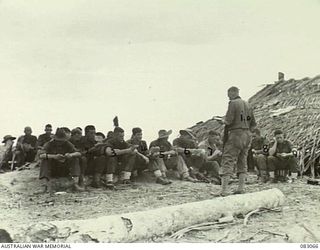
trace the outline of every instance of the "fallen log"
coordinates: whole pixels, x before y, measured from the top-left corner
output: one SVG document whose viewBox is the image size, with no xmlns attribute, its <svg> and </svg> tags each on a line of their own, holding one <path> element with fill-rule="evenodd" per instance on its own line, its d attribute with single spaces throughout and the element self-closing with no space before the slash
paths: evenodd
<svg viewBox="0 0 320 250">
<path fill-rule="evenodd" d="M 273 189 L 252 193 L 215 198 L 214 199 L 166 207 L 150 210 L 116 215 L 106 216 L 82 220 L 53 221 L 49 222 L 50 226 L 58 229 L 50 231 L 58 234 L 66 228 L 70 228 L 73 233 L 70 237 L 65 238 L 65 242 L 75 242 L 75 239 L 83 238 L 83 236 L 88 236 L 98 242 L 131 242 L 156 236 L 163 235 L 180 230 L 189 226 L 209 221 L 214 221 L 226 215 L 230 215 L 245 214 L 260 207 L 271 208 L 282 206 L 284 202 L 284 194 L 279 190 L 275 188 Z M 46 235 L 46 240 L 55 240 L 55 235 Z M 33 242 L 33 237 L 27 233 L 28 239 Z M 33 224 L 29 227 L 35 229 L 38 224 Z M 38 238 L 40 233 L 34 232 Z"/>
</svg>

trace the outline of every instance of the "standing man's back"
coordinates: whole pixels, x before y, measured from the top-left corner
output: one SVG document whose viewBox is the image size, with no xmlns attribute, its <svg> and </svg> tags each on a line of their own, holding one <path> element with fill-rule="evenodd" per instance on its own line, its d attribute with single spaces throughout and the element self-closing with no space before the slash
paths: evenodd
<svg viewBox="0 0 320 250">
<path fill-rule="evenodd" d="M 227 189 L 229 181 L 235 167 L 236 167 L 239 178 L 239 185 L 236 193 L 244 193 L 244 186 L 247 170 L 247 157 L 251 139 L 251 131 L 256 125 L 255 119 L 251 108 L 248 103 L 240 98 L 239 93 L 239 89 L 236 87 L 232 87 L 228 89 L 228 96 L 230 100 L 227 113 L 225 119 L 225 124 L 227 131 L 227 138 L 224 139 L 225 143 L 221 162 L 222 188 L 221 195 L 228 195 Z"/>
</svg>

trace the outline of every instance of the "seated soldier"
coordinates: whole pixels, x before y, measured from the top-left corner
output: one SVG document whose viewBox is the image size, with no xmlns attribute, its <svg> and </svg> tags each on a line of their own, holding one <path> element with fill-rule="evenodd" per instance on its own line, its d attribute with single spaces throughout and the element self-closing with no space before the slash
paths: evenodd
<svg viewBox="0 0 320 250">
<path fill-rule="evenodd" d="M 53 177 L 71 176 L 73 180 L 73 188 L 77 191 L 82 191 L 85 189 L 79 186 L 80 167 L 78 159 L 81 155 L 78 151 L 77 153 L 73 143 L 69 142 L 67 137 L 63 129 L 58 128 L 55 134 L 53 139 L 45 144 L 43 153 L 40 156 L 41 161 L 40 168 L 40 180 L 43 180 L 45 189 L 45 191 L 51 191 L 50 179 Z"/>
<path fill-rule="evenodd" d="M 95 137 L 96 139 L 96 129 L 94 125 L 87 125 L 85 128 L 85 132 L 81 139 L 81 145 L 80 149 L 82 154 L 82 165 L 84 166 L 81 166 L 83 172 L 87 175 L 93 175 L 95 171 L 94 167 L 94 157 L 92 153 L 89 150 L 95 146 L 96 142 Z"/>
<path fill-rule="evenodd" d="M 52 126 L 51 124 L 47 124 L 45 127 L 45 133 L 40 135 L 39 136 L 37 142 L 37 149 L 41 149 L 43 148 L 45 143 L 49 142 L 52 138 L 53 137 L 52 130 Z"/>
<path fill-rule="evenodd" d="M 252 153 L 253 166 L 257 167 L 259 177 L 262 183 L 266 182 L 268 177 L 267 162 L 267 157 L 269 148 L 269 144 L 266 139 L 266 138 L 262 137 L 259 129 L 254 129 L 253 131 L 252 138 L 251 147 L 249 150 L 249 155 L 251 155 Z"/>
<path fill-rule="evenodd" d="M 98 188 L 102 187 L 101 178 L 102 175 L 105 174 L 105 183 L 106 188 L 110 189 L 114 189 L 113 174 L 112 172 L 112 177 L 111 179 L 110 169 L 107 165 L 107 159 L 105 151 L 106 147 L 106 143 L 105 136 L 102 132 L 97 132 L 95 135 L 95 139 L 96 143 L 93 147 L 88 150 L 88 154 L 90 154 L 90 157 L 93 157 L 93 161 L 94 177 L 92 184 L 93 188 Z"/>
<path fill-rule="evenodd" d="M 284 139 L 284 133 L 280 130 L 276 130 L 274 133 L 274 142 L 271 143 L 269 149 L 269 155 L 267 159 L 267 165 L 270 178 L 271 182 L 275 180 L 275 170 L 290 170 L 291 174 L 291 181 L 297 179 L 299 169 L 298 166 L 297 161 L 294 155 L 295 150 L 292 145 L 289 141 Z"/>
<path fill-rule="evenodd" d="M 213 130 L 208 132 L 208 138 L 203 141 L 199 143 L 198 148 L 201 149 L 205 150 L 206 154 L 205 155 L 205 160 L 202 167 L 201 167 L 200 171 L 205 173 L 206 176 L 214 179 L 213 181 L 218 184 L 221 182 L 219 172 L 221 162 L 222 150 L 222 142 L 220 133 L 218 133 L 218 132 Z"/>
<path fill-rule="evenodd" d="M 35 159 L 36 154 L 37 150 L 37 137 L 32 135 L 32 131 L 31 127 L 25 127 L 24 131 L 25 135 L 19 137 L 17 143 L 16 149 L 15 149 L 14 153 L 16 156 L 17 161 L 17 165 L 20 166 L 24 165 L 26 163 L 30 163 L 34 161 Z"/>
<path fill-rule="evenodd" d="M 45 127 L 45 133 L 38 136 L 38 138 L 36 146 L 37 151 L 35 159 L 36 163 L 37 161 L 39 165 L 40 163 L 39 155 L 41 154 L 45 143 L 49 142 L 53 137 L 52 130 L 52 126 L 51 124 L 47 124 Z"/>
<path fill-rule="evenodd" d="M 72 129 L 71 133 L 71 137 L 69 141 L 73 144 L 77 152 L 81 153 L 81 155 L 79 158 L 80 171 L 81 173 L 79 177 L 79 185 L 82 187 L 84 187 L 85 172 L 87 164 L 87 159 L 84 153 L 84 151 L 82 145 L 82 131 L 78 128 L 74 128 L 76 129 Z"/>
<path fill-rule="evenodd" d="M 68 141 L 69 140 L 70 140 L 72 135 L 71 132 L 71 130 L 67 127 L 63 127 L 59 128 L 62 129 L 65 133 Z"/>
<path fill-rule="evenodd" d="M 149 154 L 147 145 L 146 141 L 142 140 L 142 129 L 140 128 L 133 128 L 132 131 L 132 135 L 131 139 L 127 141 L 130 145 L 136 145 L 138 146 L 137 151 L 138 151 L 135 158 L 135 161 L 133 170 L 137 170 L 139 172 L 138 173 L 152 166 L 152 164 L 149 164 L 149 160 L 148 156 Z M 170 184 L 172 183 L 168 179 L 163 177 L 161 171 L 155 166 L 153 166 L 157 168 L 153 169 L 149 168 L 154 174 L 156 178 L 156 183 L 158 183 L 164 185 Z"/>
<path fill-rule="evenodd" d="M 10 135 L 5 135 L 7 136 L 4 136 L 2 143 L 4 143 L 4 145 L 1 151 L 0 158 L 0 171 L 1 173 L 4 172 L 4 169 L 10 169 L 9 162 L 13 157 L 12 149 L 13 147 L 14 141 L 16 138 Z"/>
<path fill-rule="evenodd" d="M 150 164 L 153 169 L 158 169 L 162 172 L 162 176 L 166 179 L 166 174 L 167 168 L 176 170 L 182 180 L 190 181 L 194 182 L 196 179 L 191 178 L 189 174 L 189 170 L 183 159 L 181 155 L 178 155 L 171 144 L 168 140 L 169 137 L 172 132 L 170 129 L 169 131 L 163 130 L 158 131 L 158 139 L 151 142 L 150 147 Z"/>
<path fill-rule="evenodd" d="M 182 159 L 186 165 L 188 167 L 190 176 L 195 179 L 193 181 L 201 180 L 206 181 L 204 180 L 210 181 L 205 178 L 200 172 L 200 170 L 204 162 L 204 159 L 205 151 L 201 149 L 197 149 L 197 142 L 195 136 L 193 135 L 191 130 L 187 129 L 183 130 L 179 130 L 180 136 L 174 140 L 173 141 L 173 146 L 177 152 L 178 153 L 178 157 L 182 157 Z"/>
<path fill-rule="evenodd" d="M 114 132 L 112 138 L 106 141 L 103 149 L 102 150 L 105 155 L 105 163 L 102 156 L 98 158 L 102 161 L 97 166 L 94 177 L 94 182 L 99 186 L 101 186 L 101 175 L 106 172 L 106 184 L 107 188 L 113 188 L 113 177 L 116 172 L 121 172 L 120 183 L 125 184 L 131 184 L 130 179 L 134 164 L 138 146 L 128 144 L 124 139 L 124 130 L 119 127 L 115 127 Z"/>
</svg>

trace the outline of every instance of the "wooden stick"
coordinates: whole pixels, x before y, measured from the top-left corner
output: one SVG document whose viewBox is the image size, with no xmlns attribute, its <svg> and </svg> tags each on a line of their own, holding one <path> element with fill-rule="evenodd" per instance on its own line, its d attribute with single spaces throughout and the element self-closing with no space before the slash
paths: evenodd
<svg viewBox="0 0 320 250">
<path fill-rule="evenodd" d="M 262 229 L 262 230 L 259 231 L 269 233 L 271 234 L 284 237 L 287 238 L 288 236 L 289 235 L 285 234 L 274 232 L 267 230 Z"/>
<path fill-rule="evenodd" d="M 249 217 L 254 214 L 259 212 L 260 211 L 260 207 L 259 209 L 254 210 L 250 212 L 246 215 L 244 219 L 244 223 L 243 223 L 246 227 Z"/>
<path fill-rule="evenodd" d="M 249 240 L 254 238 L 254 236 L 255 236 L 261 232 L 261 230 L 259 230 L 250 236 L 242 240 L 239 241 L 241 242 L 245 242 Z"/>
<path fill-rule="evenodd" d="M 302 224 L 302 226 L 313 238 L 316 242 L 320 242 L 320 238 L 319 238 L 304 224 Z"/>
<path fill-rule="evenodd" d="M 215 243 L 217 243 L 228 237 L 228 236 L 230 232 L 230 230 L 229 230 L 223 235 L 224 236 L 215 241 Z"/>
</svg>

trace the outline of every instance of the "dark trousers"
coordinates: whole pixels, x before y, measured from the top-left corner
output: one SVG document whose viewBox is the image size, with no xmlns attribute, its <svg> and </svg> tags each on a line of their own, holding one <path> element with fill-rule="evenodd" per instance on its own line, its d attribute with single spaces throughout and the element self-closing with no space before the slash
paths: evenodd
<svg viewBox="0 0 320 250">
<path fill-rule="evenodd" d="M 35 160 L 36 152 L 35 150 L 31 150 L 27 152 L 20 150 L 18 150 L 14 153 L 16 154 L 16 158 L 18 166 L 22 166 L 23 165 L 27 162 L 33 162 Z"/>
<path fill-rule="evenodd" d="M 39 179 L 47 178 L 48 180 L 53 177 L 63 177 L 67 176 L 78 177 L 80 176 L 81 172 L 79 164 L 79 159 L 77 158 L 70 158 L 72 159 L 68 159 L 64 162 L 60 162 L 56 160 L 52 159 L 51 159 L 46 160 L 46 159 L 41 160 L 40 167 L 40 174 Z"/>
<path fill-rule="evenodd" d="M 225 144 L 222 157 L 221 168 L 221 176 L 232 176 L 235 168 L 237 173 L 239 174 L 243 173 L 247 173 L 247 161 L 248 151 L 250 147 L 251 139 L 251 134 L 249 130 L 237 129 L 230 131 L 228 135 L 228 139 Z"/>
<path fill-rule="evenodd" d="M 207 172 L 211 177 L 214 177 L 219 178 L 220 177 L 219 172 L 220 167 L 218 162 L 216 161 L 207 161 L 203 163 L 203 164 L 199 170 L 199 171 L 203 173 L 203 172 Z"/>
<path fill-rule="evenodd" d="M 272 156 L 268 156 L 267 162 L 268 166 L 268 170 L 269 172 L 273 172 L 276 170 L 290 170 L 291 173 L 297 173 L 299 170 L 298 166 L 297 161 L 294 157 L 283 158 Z"/>
<path fill-rule="evenodd" d="M 152 168 L 152 164 L 147 164 L 144 159 L 140 156 L 139 155 L 135 155 L 134 165 L 133 166 L 133 170 L 138 170 L 136 171 L 141 172 L 149 168 L 152 171 L 154 171 L 158 169 L 153 170 Z"/>
<path fill-rule="evenodd" d="M 94 158 L 93 163 L 94 173 L 97 174 L 111 174 L 115 173 L 116 169 L 116 167 L 110 164 L 108 164 L 108 157 L 104 156 L 99 156 Z"/>
<path fill-rule="evenodd" d="M 254 166 L 256 166 L 258 170 L 260 176 L 261 172 L 266 172 L 267 170 L 267 156 L 262 154 L 256 154 L 258 155 L 254 155 L 253 158 L 254 162 Z"/>
<path fill-rule="evenodd" d="M 205 162 L 205 161 L 204 157 L 193 155 L 182 155 L 183 158 L 188 167 L 192 167 L 198 169 L 198 170 L 202 167 Z"/>
<path fill-rule="evenodd" d="M 132 171 L 134 167 L 135 159 L 135 155 L 121 155 L 113 157 L 109 156 L 100 156 L 95 158 L 94 161 L 95 169 L 95 173 L 104 174 L 102 173 L 110 174 L 117 173 L 123 171 L 128 172 L 132 172 Z"/>
</svg>

